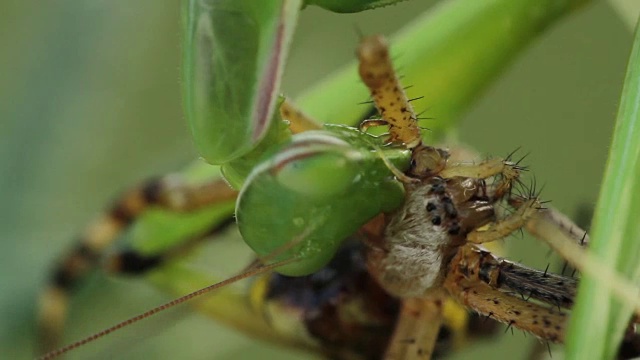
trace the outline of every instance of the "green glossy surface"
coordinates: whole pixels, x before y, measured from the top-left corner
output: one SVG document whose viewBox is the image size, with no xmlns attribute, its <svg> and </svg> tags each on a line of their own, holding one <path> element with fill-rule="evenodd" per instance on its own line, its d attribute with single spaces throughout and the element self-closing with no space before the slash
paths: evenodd
<svg viewBox="0 0 640 360">
<path fill-rule="evenodd" d="M 350 13 L 363 11 L 391 5 L 407 0 L 305 0 L 305 5 L 315 5 L 335 12 L 344 13 Z"/>
<path fill-rule="evenodd" d="M 251 173 L 238 199 L 236 215 L 239 228 L 245 242 L 260 256 L 267 256 L 293 242 L 300 243 L 270 261 L 297 258 L 295 263 L 278 268 L 278 272 L 293 276 L 305 275 L 317 271 L 331 259 L 344 238 L 352 234 L 368 220 L 381 212 L 394 210 L 404 199 L 402 188 L 376 152 L 382 145 L 377 139 L 352 129 L 331 127 L 331 131 L 312 131 L 294 136 L 291 144 L 260 165 Z M 391 149 L 384 152 L 389 160 L 402 170 L 408 166 L 410 152 Z"/>
<path fill-rule="evenodd" d="M 636 284 L 640 281 L 640 94 L 640 27 L 637 26 L 635 37 L 629 60 L 604 178 L 594 216 L 590 250 L 606 263 L 611 265 L 624 276 Z M 585 275 L 581 280 L 577 302 L 570 326 L 567 353 L 569 359 L 593 359 L 614 358 L 620 342 L 625 334 L 633 310 L 629 305 L 624 305 L 612 295 L 605 285 Z"/>
<path fill-rule="evenodd" d="M 259 143 L 267 133 L 279 90 L 280 79 L 301 4 L 299 0 L 258 1 L 248 0 L 191 0 L 185 2 L 184 16 L 185 30 L 183 72 L 185 110 L 197 149 L 207 161 L 214 164 L 222 164 L 247 153 Z"/>
</svg>

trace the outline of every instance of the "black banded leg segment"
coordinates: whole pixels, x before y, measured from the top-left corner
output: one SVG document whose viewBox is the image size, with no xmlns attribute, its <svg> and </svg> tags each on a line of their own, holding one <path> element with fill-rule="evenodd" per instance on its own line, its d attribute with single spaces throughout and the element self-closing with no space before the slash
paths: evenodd
<svg viewBox="0 0 640 360">
<path fill-rule="evenodd" d="M 193 237 L 182 243 L 164 251 L 160 254 L 147 255 L 139 252 L 133 249 L 129 249 L 118 252 L 109 256 L 105 261 L 104 267 L 107 272 L 114 274 L 119 274 L 131 276 L 139 276 L 157 268 L 168 262 L 179 258 L 193 250 L 196 247 L 207 240 L 219 236 L 227 230 L 235 223 L 235 219 L 232 215 L 221 222 L 217 223 L 208 230 L 199 235 Z"/>
<path fill-rule="evenodd" d="M 444 286 L 452 296 L 464 305 L 480 314 L 494 319 L 505 324 L 509 327 L 514 327 L 529 332 L 542 339 L 552 342 L 564 342 L 565 328 L 568 316 L 566 312 L 562 311 L 557 307 L 551 307 L 522 299 L 518 294 L 502 291 L 489 283 L 495 284 L 499 274 L 494 270 L 493 274 L 481 268 L 482 262 L 488 260 L 482 251 L 475 249 L 473 245 L 465 245 L 458 250 L 456 254 L 449 263 L 450 268 L 444 281 Z M 481 277 L 494 277 L 489 282 L 483 281 Z"/>
<path fill-rule="evenodd" d="M 148 208 L 155 207 L 175 212 L 189 212 L 214 204 L 235 200 L 237 192 L 229 187 L 224 181 L 219 179 L 195 185 L 183 183 L 178 175 L 151 179 L 122 194 L 105 213 L 98 216 L 81 234 L 72 248 L 56 265 L 48 284 L 40 297 L 38 320 L 40 349 L 45 351 L 56 347 L 59 343 L 66 316 L 69 293 L 93 270 L 97 268 L 105 250 Z M 152 258 L 145 261 L 153 263 Z"/>
<path fill-rule="evenodd" d="M 519 295 L 524 300 L 534 299 L 559 308 L 570 308 L 573 304 L 578 283 L 577 279 L 530 268 L 520 264 L 508 261 L 471 245 L 460 248 L 462 262 L 456 264 L 458 272 L 464 274 L 466 278 L 472 281 L 481 281 L 494 288 L 505 292 Z"/>
</svg>

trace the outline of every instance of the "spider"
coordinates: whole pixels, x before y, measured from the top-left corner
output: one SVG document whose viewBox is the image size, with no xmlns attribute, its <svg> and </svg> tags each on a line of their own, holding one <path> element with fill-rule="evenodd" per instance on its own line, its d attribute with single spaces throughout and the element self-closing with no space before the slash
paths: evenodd
<svg viewBox="0 0 640 360">
<path fill-rule="evenodd" d="M 555 233 L 581 243 L 585 242 L 586 236 L 578 227 L 552 210 L 543 208 L 534 187 L 519 195 L 512 192 L 524 168 L 510 159 L 491 159 L 475 164 L 457 163 L 451 153 L 444 149 L 422 144 L 420 130 L 416 123 L 416 116 L 400 85 L 391 65 L 386 43 L 379 36 L 363 39 L 359 52 L 361 77 L 371 92 L 382 118 L 363 122 L 362 128 L 381 125 L 389 126 L 388 143 L 410 149 L 412 161 L 409 170 L 402 172 L 389 163 L 389 167 L 404 184 L 407 196 L 402 207 L 384 218 L 376 218 L 363 228 L 368 270 L 385 292 L 402 300 L 398 322 L 384 357 L 388 359 L 429 359 L 433 353 L 439 331 L 445 298 L 450 295 L 472 310 L 507 324 L 530 332 L 547 341 L 562 342 L 567 315 L 564 309 L 571 307 L 575 291 L 576 280 L 528 268 L 493 256 L 478 245 L 500 239 L 521 228 L 526 228 L 536 235 L 542 236 L 540 229 L 551 228 Z M 238 195 L 219 181 L 200 186 L 192 186 L 173 183 L 170 179 L 152 181 L 124 195 L 120 201 L 84 235 L 85 240 L 60 266 L 45 300 L 43 324 L 54 330 L 60 326 L 63 313 L 59 308 L 64 301 L 65 293 L 96 259 L 111 239 L 150 205 L 159 205 L 175 211 L 190 211 L 209 204 L 229 201 Z M 147 258 L 134 254 L 124 253 L 114 259 L 113 268 L 126 272 L 140 272 L 157 265 L 194 245 L 187 241 L 184 246 L 163 256 Z M 302 115 L 286 105 L 283 109 L 284 117 L 295 123 Z M 496 205 L 502 201 L 513 208 L 513 213 L 498 217 Z M 222 222 L 205 233 L 216 233 L 228 223 Z"/>
</svg>

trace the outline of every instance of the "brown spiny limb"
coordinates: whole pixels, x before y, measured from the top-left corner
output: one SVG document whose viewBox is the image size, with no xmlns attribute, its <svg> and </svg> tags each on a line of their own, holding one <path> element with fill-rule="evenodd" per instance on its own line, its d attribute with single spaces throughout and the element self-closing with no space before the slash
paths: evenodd
<svg viewBox="0 0 640 360">
<path fill-rule="evenodd" d="M 280 113 L 283 120 L 289 121 L 289 127 L 291 131 L 295 134 L 311 130 L 318 130 L 322 128 L 322 125 L 306 114 L 300 109 L 288 98 L 286 98 L 280 107 Z"/>
<path fill-rule="evenodd" d="M 515 231 L 522 228 L 533 215 L 540 210 L 540 201 L 536 198 L 526 200 L 515 212 L 503 218 L 490 223 L 478 229 L 471 231 L 467 236 L 467 241 L 479 244 L 493 241 L 501 239 L 509 235 Z"/>
<path fill-rule="evenodd" d="M 452 296 L 464 305 L 482 315 L 490 317 L 509 326 L 529 332 L 542 339 L 552 342 L 563 342 L 566 324 L 568 318 L 567 314 L 552 307 L 547 307 L 515 297 L 500 291 L 483 282 L 470 280 L 459 269 L 456 264 L 462 261 L 463 253 L 458 252 L 451 262 L 451 269 L 444 281 L 444 286 Z"/>
<path fill-rule="evenodd" d="M 498 257 L 473 245 L 468 245 L 458 250 L 461 254 L 459 258 L 461 262 L 457 263 L 458 271 L 471 281 L 481 281 L 496 289 L 506 292 L 516 294 L 527 300 L 531 298 L 557 307 L 570 308 L 573 304 L 576 293 L 577 279 L 530 268 Z"/>
<path fill-rule="evenodd" d="M 539 210 L 533 219 L 525 225 L 526 229 L 534 235 L 538 236 L 540 225 L 549 226 L 555 228 L 558 232 L 562 232 L 566 236 L 570 238 L 574 242 L 582 246 L 588 246 L 590 239 L 586 231 L 577 225 L 565 215 L 551 207 Z M 516 197 L 516 198 L 509 199 L 509 205 L 519 209 L 522 205 L 524 200 Z"/>
<path fill-rule="evenodd" d="M 177 176 L 168 176 L 150 180 L 121 195 L 106 212 L 96 218 L 84 231 L 77 240 L 75 246 L 59 262 L 47 287 L 40 296 L 39 314 L 40 344 L 45 350 L 55 347 L 59 342 L 67 309 L 68 293 L 87 275 L 97 267 L 104 251 L 149 207 L 158 207 L 169 211 L 182 212 L 193 211 L 209 205 L 227 201 L 234 201 L 238 193 L 229 187 L 222 179 L 196 185 L 182 184 Z"/>
<path fill-rule="evenodd" d="M 369 89 L 377 109 L 383 119 L 389 126 L 390 142 L 403 144 L 409 149 L 413 149 L 421 143 L 421 137 L 414 110 L 402 87 L 394 70 L 389 54 L 388 43 L 380 36 L 371 36 L 363 39 L 358 48 L 357 53 L 359 60 L 359 73 L 362 80 Z"/>
<path fill-rule="evenodd" d="M 402 306 L 398 320 L 388 348 L 383 359 L 387 360 L 408 360 L 431 359 L 438 334 L 443 317 L 443 310 L 444 294 L 440 291 L 436 291 L 422 298 L 410 298 L 403 300 Z"/>
</svg>

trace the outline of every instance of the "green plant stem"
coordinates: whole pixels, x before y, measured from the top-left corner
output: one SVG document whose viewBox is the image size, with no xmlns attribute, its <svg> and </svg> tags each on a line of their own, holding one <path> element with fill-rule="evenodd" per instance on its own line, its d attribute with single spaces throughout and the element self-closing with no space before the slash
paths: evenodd
<svg viewBox="0 0 640 360">
<path fill-rule="evenodd" d="M 640 28 L 637 27 L 620 102 L 613 138 L 602 186 L 594 217 L 590 249 L 599 258 L 636 283 L 640 278 L 640 263 L 636 257 L 640 252 L 640 158 Z M 628 323 L 632 309 L 613 298 L 603 285 L 586 275 L 581 281 L 576 304 L 571 317 L 567 347 L 567 359 L 605 359 L 614 357 Z"/>
</svg>

